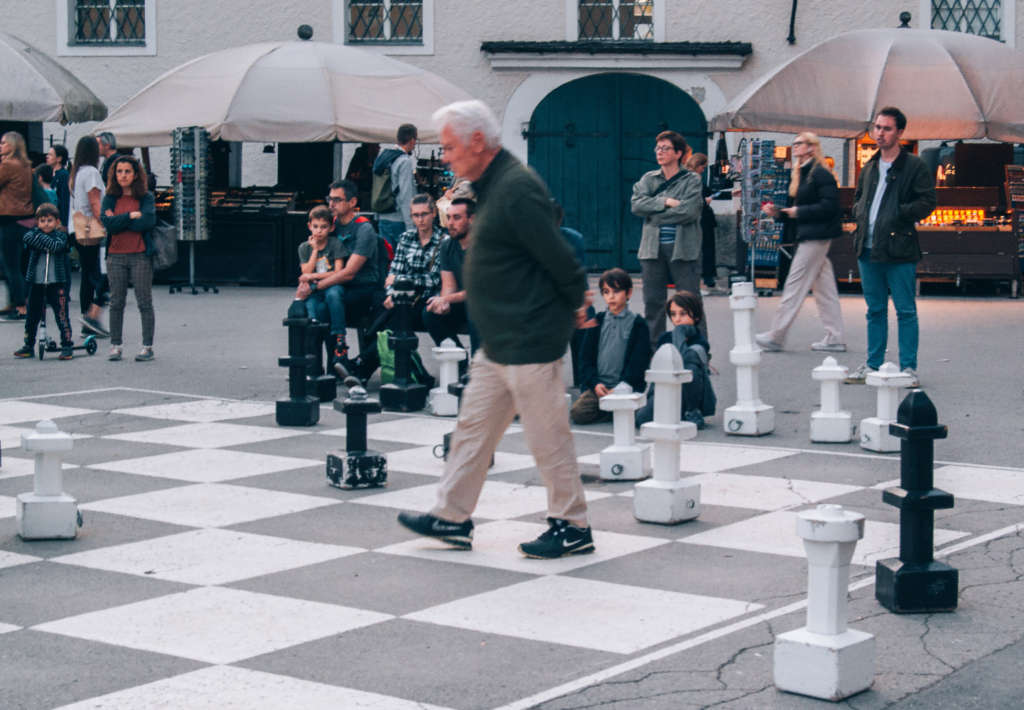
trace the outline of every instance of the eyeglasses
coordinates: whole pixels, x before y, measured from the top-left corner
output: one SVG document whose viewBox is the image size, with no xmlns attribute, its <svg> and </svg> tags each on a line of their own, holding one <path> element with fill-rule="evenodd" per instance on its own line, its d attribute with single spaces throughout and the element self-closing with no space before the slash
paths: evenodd
<svg viewBox="0 0 1024 710">
<path fill-rule="evenodd" d="M 331 196 L 327 196 L 325 199 L 328 204 L 337 204 L 346 201 L 344 198 Z"/>
<path fill-rule="evenodd" d="M 808 142 L 801 140 L 797 140 L 799 141 L 795 141 L 791 144 L 794 146 L 801 145 L 808 145 Z"/>
<path fill-rule="evenodd" d="M 422 212 L 418 213 L 411 213 L 411 217 L 414 219 L 424 219 L 429 218 L 433 216 L 433 212 Z"/>
<path fill-rule="evenodd" d="M 674 147 L 670 146 L 659 146 L 661 145 L 655 147 L 654 151 L 655 153 L 672 152 L 677 152 Z"/>
</svg>

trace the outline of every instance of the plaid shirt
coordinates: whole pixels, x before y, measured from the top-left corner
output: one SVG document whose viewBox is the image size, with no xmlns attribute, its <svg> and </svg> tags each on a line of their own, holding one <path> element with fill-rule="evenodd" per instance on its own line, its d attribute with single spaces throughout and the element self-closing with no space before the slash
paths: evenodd
<svg viewBox="0 0 1024 710">
<path fill-rule="evenodd" d="M 415 285 L 422 298 L 427 298 L 438 295 L 440 288 L 440 267 L 439 248 L 444 235 L 443 231 L 435 227 L 431 238 L 425 246 L 421 245 L 417 229 L 406 231 L 400 237 L 389 272 L 396 280 L 404 278 L 411 280 Z M 392 295 L 392 288 L 388 287 L 388 295 Z"/>
</svg>

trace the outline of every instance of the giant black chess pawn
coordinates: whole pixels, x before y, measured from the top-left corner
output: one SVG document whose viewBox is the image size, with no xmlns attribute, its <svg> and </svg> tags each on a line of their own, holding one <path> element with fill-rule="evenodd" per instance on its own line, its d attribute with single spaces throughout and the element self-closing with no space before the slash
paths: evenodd
<svg viewBox="0 0 1024 710">
<path fill-rule="evenodd" d="M 306 352 L 306 330 L 310 323 L 302 300 L 295 299 L 288 310 L 287 316 L 283 321 L 283 325 L 288 328 L 288 356 L 279 358 L 279 366 L 289 368 L 289 398 L 276 401 L 276 421 L 279 426 L 313 426 L 319 421 L 320 411 L 320 398 L 307 395 L 307 370 L 311 364 L 315 364 L 315 356 Z"/>
<path fill-rule="evenodd" d="M 317 397 L 320 402 L 329 402 L 335 400 L 337 396 L 337 380 L 333 374 L 325 374 L 323 353 L 325 343 L 330 337 L 330 324 L 312 320 L 306 330 L 306 340 L 307 354 L 312 354 L 316 360 L 308 369 L 307 391 L 309 395 Z"/>
<path fill-rule="evenodd" d="M 382 386 L 380 392 L 380 401 L 385 409 L 406 412 L 418 411 L 424 409 L 430 388 L 414 381 L 411 375 L 412 369 L 412 352 L 418 348 L 419 339 L 412 327 L 412 310 L 416 295 L 416 288 L 412 281 L 403 278 L 395 281 L 392 285 L 392 298 L 395 313 L 393 334 L 388 338 L 388 342 L 394 353 L 394 377 L 391 383 Z"/>
<path fill-rule="evenodd" d="M 876 599 L 889 610 L 898 613 L 924 613 L 956 610 L 958 601 L 958 570 L 934 559 L 934 510 L 954 508 L 954 497 L 950 493 L 934 488 L 934 440 L 947 438 L 948 427 L 938 424 L 937 410 L 922 390 L 912 390 L 899 406 L 896 423 L 889 424 L 889 434 L 901 438 L 901 486 L 887 489 L 883 494 L 883 501 L 900 509 L 900 554 L 898 559 L 879 560 L 876 564 Z"/>
<path fill-rule="evenodd" d="M 387 479 L 386 455 L 376 451 L 368 450 L 367 439 L 367 418 L 368 414 L 381 412 L 381 405 L 377 400 L 368 398 L 366 391 L 361 385 L 358 379 L 350 377 L 344 382 L 349 388 L 349 396 L 344 402 L 334 401 L 334 408 L 346 415 L 346 453 L 344 457 L 331 454 L 327 455 L 327 475 L 329 484 L 343 489 L 378 487 L 386 485 Z"/>
</svg>

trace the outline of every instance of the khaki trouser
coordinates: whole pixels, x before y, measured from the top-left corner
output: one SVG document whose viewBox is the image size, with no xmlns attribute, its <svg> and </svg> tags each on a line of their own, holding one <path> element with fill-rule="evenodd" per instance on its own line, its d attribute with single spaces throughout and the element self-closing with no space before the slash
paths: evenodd
<svg viewBox="0 0 1024 710">
<path fill-rule="evenodd" d="M 583 392 L 577 401 L 573 405 L 570 411 L 570 416 L 575 424 L 583 425 L 587 424 L 611 421 L 613 418 L 613 412 L 600 409 L 600 399 L 593 389 Z"/>
<path fill-rule="evenodd" d="M 586 502 L 577 462 L 574 441 L 569 427 L 561 360 L 549 363 L 512 366 L 498 364 L 489 360 L 482 349 L 473 358 L 468 385 L 464 391 L 457 426 L 452 437 L 448 460 L 439 487 L 437 504 L 430 514 L 442 519 L 459 523 L 470 518 L 477 504 L 494 451 L 517 412 L 529 447 L 548 491 L 548 517 L 567 520 L 576 525 L 586 527 Z"/>
<path fill-rule="evenodd" d="M 785 343 L 786 335 L 797 315 L 808 293 L 812 290 L 821 321 L 826 331 L 825 343 L 834 344 L 845 344 L 841 312 L 836 280 L 831 263 L 827 256 L 832 240 L 813 240 L 799 243 L 790 268 L 780 303 L 773 320 L 772 326 L 766 335 L 770 341 L 781 345 Z"/>
<path fill-rule="evenodd" d="M 659 245 L 659 259 L 641 259 L 642 289 L 646 320 L 650 331 L 652 348 L 656 350 L 656 344 L 659 338 L 666 330 L 666 310 L 667 300 L 675 293 L 668 293 L 668 284 L 672 282 L 675 291 L 689 291 L 703 304 L 700 292 L 702 267 L 700 258 L 692 261 L 671 260 L 674 246 L 671 242 Z M 707 338 L 707 317 L 700 321 L 697 328 Z"/>
</svg>

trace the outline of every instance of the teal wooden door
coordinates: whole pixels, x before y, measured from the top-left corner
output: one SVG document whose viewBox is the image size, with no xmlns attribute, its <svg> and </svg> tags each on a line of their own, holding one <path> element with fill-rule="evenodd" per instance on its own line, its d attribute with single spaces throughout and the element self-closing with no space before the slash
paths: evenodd
<svg viewBox="0 0 1024 710">
<path fill-rule="evenodd" d="M 640 268 L 636 257 L 643 222 L 629 211 L 633 185 L 645 172 L 658 168 L 654 158 L 655 137 L 663 130 L 674 130 L 684 135 L 694 152 L 707 152 L 707 124 L 699 105 L 687 94 L 670 83 L 650 76 L 629 74 L 601 74 L 578 79 L 556 89 L 539 104 L 532 117 L 528 137 L 529 164 L 539 173 L 566 211 L 564 225 L 581 231 L 587 244 L 588 269 L 599 271 L 618 266 L 634 272 Z"/>
</svg>

